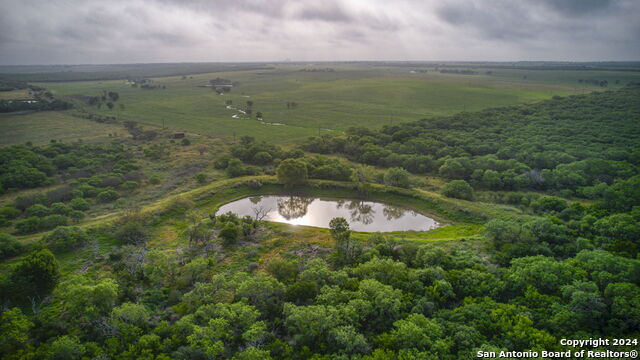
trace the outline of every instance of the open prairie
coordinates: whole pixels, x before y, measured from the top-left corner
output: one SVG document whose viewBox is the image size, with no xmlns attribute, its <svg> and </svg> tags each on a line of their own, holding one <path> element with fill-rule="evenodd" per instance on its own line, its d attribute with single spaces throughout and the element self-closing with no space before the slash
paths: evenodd
<svg viewBox="0 0 640 360">
<path fill-rule="evenodd" d="M 432 66 L 399 67 L 358 64 L 333 66 L 329 64 L 293 65 L 285 64 L 258 70 L 222 72 L 184 76 L 153 78 L 154 90 L 134 87 L 126 80 L 53 82 L 35 84 L 51 90 L 55 95 L 66 97 L 100 95 L 105 91 L 119 92 L 120 99 L 114 108 L 81 105 L 87 111 L 153 126 L 164 126 L 177 131 L 196 132 L 204 135 L 229 137 L 247 135 L 280 143 L 294 143 L 308 136 L 345 130 L 352 126 L 362 126 L 370 128 L 467 111 L 535 102 L 557 95 L 567 95 L 605 89 L 579 80 L 607 80 L 610 88 L 620 87 L 627 83 L 640 80 L 640 72 L 526 70 L 478 68 L 468 68 L 476 74 L 441 73 Z M 209 81 L 218 77 L 232 81 L 234 86 L 231 92 L 219 95 L 209 87 Z M 247 101 L 252 102 L 252 115 L 245 115 L 238 110 L 247 110 Z M 263 123 L 255 119 L 258 111 L 263 115 Z M 226 107 L 227 102 L 232 102 L 230 109 Z"/>
</svg>

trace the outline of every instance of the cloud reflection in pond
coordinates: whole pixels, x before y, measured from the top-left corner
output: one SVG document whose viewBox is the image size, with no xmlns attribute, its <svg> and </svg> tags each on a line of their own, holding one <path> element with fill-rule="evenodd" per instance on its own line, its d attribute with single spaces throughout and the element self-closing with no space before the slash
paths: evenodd
<svg viewBox="0 0 640 360">
<path fill-rule="evenodd" d="M 271 209 L 263 220 L 293 224 L 328 228 L 329 221 L 336 217 L 343 217 L 349 222 L 351 229 L 358 231 L 373 232 L 406 231 L 426 231 L 441 226 L 438 222 L 414 211 L 396 206 L 370 201 L 352 200 L 336 200 L 310 197 L 290 196 L 259 196 L 241 199 L 227 204 L 219 209 L 218 214 L 230 211 L 242 216 L 254 216 L 256 208 Z"/>
</svg>

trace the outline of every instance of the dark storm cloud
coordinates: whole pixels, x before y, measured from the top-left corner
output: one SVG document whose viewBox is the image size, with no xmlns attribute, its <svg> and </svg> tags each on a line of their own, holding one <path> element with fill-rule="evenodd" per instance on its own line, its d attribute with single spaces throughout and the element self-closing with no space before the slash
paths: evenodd
<svg viewBox="0 0 640 360">
<path fill-rule="evenodd" d="M 580 15 L 589 14 L 614 7 L 618 5 L 618 1 L 614 0 L 541 0 L 540 2 L 567 15 Z"/>
<path fill-rule="evenodd" d="M 474 34 L 494 39 L 510 40 L 526 38 L 535 36 L 537 25 L 532 21 L 531 16 L 528 12 L 523 10 L 520 3 L 511 1 L 496 1 L 489 4 L 483 2 L 482 4 L 472 2 L 463 1 L 448 3 L 438 8 L 437 13 L 442 20 L 452 25 L 463 29 L 466 27 L 479 32 Z"/>
<path fill-rule="evenodd" d="M 439 19 L 469 36 L 487 40 L 510 42 L 515 46 L 522 46 L 536 40 L 559 45 L 565 43 L 575 48 L 579 41 L 589 39 L 589 44 L 584 44 L 585 47 L 610 47 L 609 42 L 639 43 L 634 30 L 635 17 L 640 9 L 640 3 L 636 1 L 610 0 L 534 0 L 523 1 L 491 0 L 453 1 L 437 7 L 436 12 Z M 620 48 L 617 53 L 627 53 L 634 57 L 638 57 L 640 51 Z M 553 58 L 553 53 L 548 57 Z"/>
<path fill-rule="evenodd" d="M 287 1 L 285 0 L 155 0 L 155 2 L 194 9 L 197 11 L 203 11 L 212 14 L 222 16 L 226 16 L 230 13 L 255 13 L 274 18 L 279 18 L 283 16 Z"/>
<path fill-rule="evenodd" d="M 48 2 L 32 0 L 1 0 L 0 5 L 0 64 L 156 62 L 181 61 L 250 61 L 291 59 L 307 60 L 611 60 L 639 59 L 640 55 L 640 26 L 635 18 L 640 11 L 640 2 L 633 0 L 529 0 L 519 1 L 497 0 L 397 0 L 393 1 L 377 0 L 162 0 L 53 0 Z"/>
</svg>

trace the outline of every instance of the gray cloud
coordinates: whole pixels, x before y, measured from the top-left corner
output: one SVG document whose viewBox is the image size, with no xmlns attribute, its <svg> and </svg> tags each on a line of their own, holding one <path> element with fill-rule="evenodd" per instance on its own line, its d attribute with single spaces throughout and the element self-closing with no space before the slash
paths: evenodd
<svg viewBox="0 0 640 360">
<path fill-rule="evenodd" d="M 626 60 L 640 58 L 640 26 L 635 18 L 640 11 L 640 2 L 633 0 L 527 0 L 517 2 L 505 0 L 455 0 L 444 2 L 433 0 L 326 0 L 321 2 L 308 0 L 144 0 L 64 0 L 45 2 L 33 0 L 3 0 L 0 4 L 0 64 L 150 62 L 193 61 L 268 61 L 288 58 L 298 60 Z"/>
<path fill-rule="evenodd" d="M 297 15 L 300 19 L 307 20 L 318 20 L 330 22 L 340 22 L 345 23 L 353 21 L 353 17 L 344 10 L 338 3 L 330 2 L 328 3 L 319 3 L 303 7 L 298 13 Z"/>
<path fill-rule="evenodd" d="M 550 7 L 567 15 L 580 15 L 589 14 L 614 7 L 618 6 L 619 2 L 615 0 L 541 0 L 540 2 Z"/>
</svg>

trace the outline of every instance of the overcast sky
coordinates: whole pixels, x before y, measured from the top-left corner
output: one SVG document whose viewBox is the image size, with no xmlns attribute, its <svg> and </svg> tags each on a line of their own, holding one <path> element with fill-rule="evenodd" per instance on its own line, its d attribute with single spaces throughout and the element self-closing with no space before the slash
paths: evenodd
<svg viewBox="0 0 640 360">
<path fill-rule="evenodd" d="M 640 1 L 636 0 L 351 0 L 188 0 L 0 0 L 0 64 L 49 64 L 163 62 L 319 60 L 461 60 L 478 61 L 549 60 L 573 61 L 640 60 Z"/>
</svg>

